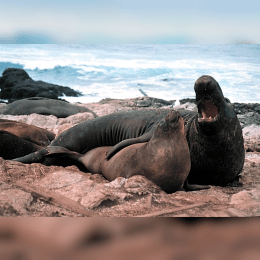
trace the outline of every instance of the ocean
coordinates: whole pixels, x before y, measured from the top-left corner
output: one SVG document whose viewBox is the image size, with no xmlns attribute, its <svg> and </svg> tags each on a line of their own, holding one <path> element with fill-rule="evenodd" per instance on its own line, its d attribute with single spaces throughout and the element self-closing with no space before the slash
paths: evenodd
<svg viewBox="0 0 260 260">
<path fill-rule="evenodd" d="M 21 68 L 25 69 L 32 79 L 69 87 L 82 92 L 83 97 L 61 97 L 71 102 L 80 102 L 84 103 L 97 102 L 105 98 L 131 98 L 143 96 L 140 89 L 149 96 L 169 100 L 177 100 L 185 98 L 194 98 L 195 94 L 193 89 L 195 81 L 202 75 L 212 75 L 219 83 L 225 96 L 233 102 L 254 103 L 260 103 L 260 44 L 234 44 L 230 45 L 224 44 L 200 44 L 196 45 L 182 44 L 142 44 L 120 44 L 103 45 L 97 44 L 91 45 L 61 44 L 0 44 L 0 76 L 7 67 Z"/>
</svg>

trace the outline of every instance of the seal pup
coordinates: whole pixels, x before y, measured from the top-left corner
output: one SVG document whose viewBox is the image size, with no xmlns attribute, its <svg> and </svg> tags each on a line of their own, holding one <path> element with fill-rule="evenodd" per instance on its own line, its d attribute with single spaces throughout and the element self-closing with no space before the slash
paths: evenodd
<svg viewBox="0 0 260 260">
<path fill-rule="evenodd" d="M 149 179 L 162 188 L 166 192 L 171 193 L 181 189 L 182 188 L 190 170 L 190 157 L 188 145 L 185 137 L 184 126 L 184 121 L 180 116 L 179 112 L 172 110 L 169 114 L 158 123 L 149 142 L 139 143 L 127 147 L 116 154 L 109 160 L 106 160 L 106 152 L 111 147 L 101 147 L 93 149 L 82 155 L 76 152 L 70 151 L 62 147 L 48 147 L 49 152 L 46 156 L 57 154 L 63 155 L 80 162 L 93 174 L 101 174 L 111 181 L 119 177 L 129 178 L 134 175 L 142 175 Z"/>
<path fill-rule="evenodd" d="M 3 159 L 8 160 L 27 155 L 28 154 L 33 153 L 42 149 L 42 147 L 35 144 L 31 142 L 18 137 L 6 131 L 0 130 L 0 155 Z"/>
<path fill-rule="evenodd" d="M 50 140 L 51 142 L 55 137 L 54 133 L 51 132 L 47 130 L 39 128 L 34 126 L 19 122 L 5 119 L 0 119 L 0 130 L 3 130 L 11 133 L 21 138 L 29 141 L 41 146 L 46 146 L 50 144 Z"/>
</svg>

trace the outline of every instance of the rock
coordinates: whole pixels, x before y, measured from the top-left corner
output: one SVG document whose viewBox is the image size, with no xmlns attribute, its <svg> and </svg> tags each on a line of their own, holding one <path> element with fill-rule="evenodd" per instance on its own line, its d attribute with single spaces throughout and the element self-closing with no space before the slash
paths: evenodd
<svg viewBox="0 0 260 260">
<path fill-rule="evenodd" d="M 95 181 L 91 180 L 92 174 L 88 173 L 84 174 L 84 176 L 78 171 L 73 171 L 65 169 L 63 170 L 55 171 L 50 174 L 39 181 L 37 184 L 49 190 L 53 190 L 73 200 L 78 201 L 87 194 L 91 191 L 92 191 L 95 186 L 99 184 L 98 182 L 93 183 Z M 107 182 L 106 181 L 103 177 L 103 182 Z"/>
<path fill-rule="evenodd" d="M 125 99 L 121 100 L 109 99 L 104 99 L 99 102 L 100 104 L 104 104 L 111 103 L 115 101 L 119 101 L 120 105 L 124 107 L 126 106 L 131 107 L 150 107 L 159 108 L 165 106 L 171 105 L 174 103 L 174 99 L 173 101 L 168 101 L 151 97 L 148 97 L 144 96 L 146 97 L 141 97 L 133 99 Z"/>
<path fill-rule="evenodd" d="M 124 187 L 126 190 L 126 191 L 140 195 L 151 193 L 164 193 L 159 187 L 145 177 L 140 175 L 135 175 L 125 181 L 124 186 Z"/>
<path fill-rule="evenodd" d="M 87 121 L 94 118 L 93 114 L 92 114 L 88 112 L 83 112 L 85 113 L 80 113 L 73 115 L 72 115 L 68 117 L 63 119 L 59 119 L 59 120 L 58 124 L 60 125 L 69 124 L 73 125 L 81 123 L 85 121 Z"/>
<path fill-rule="evenodd" d="M 251 210 L 255 212 L 255 214 L 260 214 L 260 191 L 258 190 L 254 190 L 246 191 L 248 190 L 245 190 L 233 195 L 231 198 L 230 204 L 242 210 Z"/>
<path fill-rule="evenodd" d="M 179 100 L 181 105 L 187 103 L 191 103 L 196 104 L 196 99 L 192 98 L 185 98 L 187 99 L 183 99 Z"/>
<path fill-rule="evenodd" d="M 251 164 L 252 166 L 252 164 L 256 166 L 260 166 L 260 154 L 258 153 L 253 153 L 247 152 L 249 153 L 246 153 L 245 161 L 248 162 L 252 163 Z"/>
<path fill-rule="evenodd" d="M 118 191 L 116 192 L 111 188 L 101 184 L 97 186 L 84 197 L 82 198 L 81 203 L 84 206 L 89 209 L 92 209 L 97 207 L 103 202 L 108 200 L 111 201 L 116 201 L 116 200 L 123 203 L 124 199 L 132 197 L 132 195 L 122 191 Z"/>
<path fill-rule="evenodd" d="M 53 132 L 56 136 L 60 134 L 64 131 L 74 126 L 75 125 L 80 123 L 94 118 L 93 114 L 89 112 L 83 112 L 85 113 L 80 113 L 70 116 L 66 118 L 57 118 L 56 116 L 50 115 L 42 115 L 36 114 L 15 116 L 11 115 L 4 115 L 0 114 L 0 119 L 6 119 L 20 122 L 46 129 Z"/>
<path fill-rule="evenodd" d="M 173 106 L 174 109 L 181 109 L 197 112 L 198 110 L 196 104 L 192 103 L 186 103 L 182 104 Z"/>
<path fill-rule="evenodd" d="M 60 96 L 66 95 L 67 96 L 73 96 L 77 97 L 82 95 L 81 93 L 70 88 L 48 83 L 41 81 L 35 81 L 29 77 L 28 73 L 22 69 L 12 68 L 8 68 L 3 72 L 3 76 L 0 79 L 0 86 L 1 90 L 0 95 L 0 99 L 7 99 L 11 101 L 31 97 L 44 97 L 49 98 L 56 99 Z"/>
<path fill-rule="evenodd" d="M 48 116 L 36 114 L 26 115 L 15 116 L 11 115 L 1 115 L 0 113 L 0 118 L 3 119 L 4 119 L 12 120 L 24 123 L 46 129 L 53 132 L 55 128 L 58 123 L 58 118 L 52 115 L 48 115 Z"/>
<path fill-rule="evenodd" d="M 260 113 L 260 104 L 258 103 L 236 103 L 232 104 L 234 105 L 235 112 L 238 114 L 245 114 L 251 112 L 255 112 Z"/>
<path fill-rule="evenodd" d="M 89 173 L 83 175 L 79 172 L 66 170 L 61 170 L 50 174 L 39 181 L 34 183 L 45 188 L 49 190 L 53 190 L 60 193 L 62 195 L 78 202 L 82 205 L 89 209 L 97 208 L 103 201 L 111 200 L 109 201 L 115 201 L 118 203 L 122 203 L 125 199 L 133 197 L 133 194 L 137 194 L 140 196 L 151 193 L 160 193 L 161 189 L 149 180 L 142 176 L 134 176 L 128 179 L 120 177 L 113 181 L 109 182 L 102 177 L 101 182 L 97 182 L 92 180 L 93 175 Z"/>
<path fill-rule="evenodd" d="M 245 148 L 247 152 L 251 152 L 255 151 L 260 152 L 260 125 L 258 125 L 252 124 L 254 125 L 247 126 L 243 128 L 243 132 L 244 142 Z"/>
<path fill-rule="evenodd" d="M 244 128 L 243 129 L 243 136 L 245 141 L 258 142 L 260 142 L 260 125 L 253 124 Z"/>
<path fill-rule="evenodd" d="M 30 194 L 25 192 L 18 189 L 15 189 L 1 181 L 0 182 L 0 216 L 10 216 L 14 215 L 14 216 L 26 214 L 27 211 L 26 208 L 29 207 L 31 202 L 32 202 L 33 198 Z"/>
<path fill-rule="evenodd" d="M 241 124 L 242 128 L 249 126 L 253 124 L 258 125 L 260 125 L 260 114 L 256 112 L 248 112 L 242 115 L 237 115 L 238 118 Z"/>
</svg>

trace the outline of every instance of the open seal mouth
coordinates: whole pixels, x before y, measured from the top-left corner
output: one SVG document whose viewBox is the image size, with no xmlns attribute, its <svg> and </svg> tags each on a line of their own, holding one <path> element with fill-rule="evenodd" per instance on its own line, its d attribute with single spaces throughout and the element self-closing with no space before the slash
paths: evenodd
<svg viewBox="0 0 260 260">
<path fill-rule="evenodd" d="M 199 116 L 198 121 L 201 122 L 214 122 L 218 120 L 218 109 L 214 103 L 210 100 L 203 100 L 200 107 L 199 112 Z"/>
</svg>

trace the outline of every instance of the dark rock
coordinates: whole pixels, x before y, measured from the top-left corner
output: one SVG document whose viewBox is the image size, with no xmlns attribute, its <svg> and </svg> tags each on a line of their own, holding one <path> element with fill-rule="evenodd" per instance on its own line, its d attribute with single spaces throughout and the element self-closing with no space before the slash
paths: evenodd
<svg viewBox="0 0 260 260">
<path fill-rule="evenodd" d="M 13 208 L 13 206 L 7 203 L 3 204 L 0 204 L 0 216 L 9 216 L 7 217 L 14 216 L 18 216 L 21 214 L 18 211 Z"/>
<path fill-rule="evenodd" d="M 103 99 L 100 101 L 98 102 L 101 104 L 107 104 L 111 102 L 112 101 L 116 100 L 117 99 L 106 98 L 104 99 Z"/>
<path fill-rule="evenodd" d="M 260 114 L 256 112 L 252 111 L 254 112 L 247 112 L 243 114 L 238 114 L 237 116 L 242 127 L 243 128 L 250 125 L 254 124 L 255 125 L 260 125 Z"/>
<path fill-rule="evenodd" d="M 191 98 L 187 98 L 185 99 L 181 99 L 180 102 L 181 105 L 187 103 L 192 103 L 196 104 L 196 99 Z"/>
<path fill-rule="evenodd" d="M 173 101 L 168 101 L 161 99 L 159 99 L 151 97 L 141 97 L 143 98 L 138 98 L 134 101 L 132 105 L 130 103 L 130 106 L 137 107 L 153 107 L 157 108 L 170 105 L 173 105 Z"/>
<path fill-rule="evenodd" d="M 12 68 L 8 68 L 3 72 L 3 76 L 0 79 L 0 89 L 1 87 L 0 98 L 2 99 L 6 99 L 14 101 L 15 100 L 31 97 L 44 97 L 49 98 L 56 99 L 60 96 L 66 95 L 67 96 L 73 96 L 77 97 L 82 95 L 81 93 L 70 88 L 48 83 L 41 81 L 35 81 L 29 77 L 29 75 L 22 69 Z"/>
<path fill-rule="evenodd" d="M 176 101 L 174 100 L 168 101 L 161 99 L 145 96 L 144 97 L 140 97 L 131 99 L 118 99 L 120 105 L 124 107 L 128 106 L 129 107 L 139 107 L 137 108 L 146 107 L 152 107 L 157 108 L 165 106 L 174 105 L 172 104 Z M 107 104 L 112 103 L 117 99 L 105 98 L 107 99 L 103 99 L 98 103 L 103 104 Z"/>
<path fill-rule="evenodd" d="M 234 105 L 235 112 L 238 114 L 245 114 L 249 112 L 256 112 L 260 114 L 260 104 L 258 103 L 236 103 L 232 104 Z"/>
<path fill-rule="evenodd" d="M 36 97 L 42 97 L 52 99 L 58 99 L 58 95 L 54 93 L 55 92 L 48 90 L 50 91 L 43 92 L 36 95 Z"/>
</svg>

